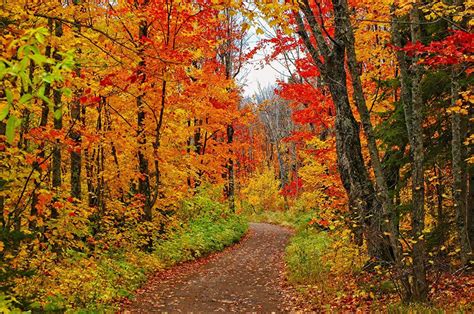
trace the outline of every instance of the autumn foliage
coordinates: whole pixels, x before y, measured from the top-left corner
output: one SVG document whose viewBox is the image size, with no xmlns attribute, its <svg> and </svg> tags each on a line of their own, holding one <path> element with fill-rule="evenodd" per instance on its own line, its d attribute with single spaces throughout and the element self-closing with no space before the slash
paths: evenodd
<svg viewBox="0 0 474 314">
<path fill-rule="evenodd" d="M 146 279 L 146 274 L 221 248 L 239 239 L 247 228 L 239 214 L 298 217 L 290 225 L 299 231 L 288 247 L 287 257 L 292 283 L 307 284 L 310 310 L 319 310 L 327 304 L 312 301 L 317 293 L 334 300 L 332 309 L 371 309 L 386 302 L 430 302 L 447 308 L 446 297 L 463 302 L 472 296 L 472 284 L 452 293 L 448 284 L 461 285 L 458 273 L 472 279 L 473 207 L 473 185 L 472 70 L 473 60 L 472 1 L 375 1 L 371 0 L 231 1 L 224 0 L 18 1 L 0 3 L 0 307 L 42 310 L 90 309 L 101 310 L 129 295 Z M 243 67 L 260 51 L 270 51 L 262 62 L 281 62 L 285 74 L 272 86 L 260 88 L 253 97 L 245 98 L 240 84 Z M 251 48 L 246 41 L 251 34 L 264 36 Z"/>
</svg>

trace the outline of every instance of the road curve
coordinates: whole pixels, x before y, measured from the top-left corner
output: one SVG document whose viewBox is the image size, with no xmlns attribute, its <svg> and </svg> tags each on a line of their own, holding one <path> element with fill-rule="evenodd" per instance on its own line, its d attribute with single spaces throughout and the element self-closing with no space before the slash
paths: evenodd
<svg viewBox="0 0 474 314">
<path fill-rule="evenodd" d="M 262 223 L 250 223 L 249 234 L 243 242 L 206 261 L 179 266 L 164 274 L 158 273 L 137 295 L 135 300 L 122 311 L 126 313 L 180 312 L 274 312 L 284 311 L 284 294 L 282 288 L 283 255 L 285 246 L 291 233 L 286 229 L 274 225 Z"/>
</svg>

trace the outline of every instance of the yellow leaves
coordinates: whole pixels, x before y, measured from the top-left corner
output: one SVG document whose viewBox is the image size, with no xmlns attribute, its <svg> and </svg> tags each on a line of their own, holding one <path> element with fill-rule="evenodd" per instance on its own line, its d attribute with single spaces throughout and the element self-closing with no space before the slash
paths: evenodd
<svg viewBox="0 0 474 314">
<path fill-rule="evenodd" d="M 0 242 L 0 252 L 3 252 L 4 248 L 4 244 L 1 240 Z"/>
<path fill-rule="evenodd" d="M 455 5 L 449 5 L 445 3 L 442 1 L 435 1 L 421 8 L 422 10 L 425 14 L 425 18 L 428 20 L 433 20 L 437 19 L 441 17 L 449 16 L 454 13 L 455 13 L 457 9 Z"/>
<path fill-rule="evenodd" d="M 471 18 L 474 11 L 474 5 L 472 1 L 467 1 L 464 5 L 460 6 L 453 4 L 449 4 L 444 1 L 439 0 L 435 1 L 432 1 L 425 5 L 421 7 L 423 14 L 424 12 L 426 20 L 436 20 L 445 18 L 451 19 L 456 23 L 461 23 L 464 19 L 468 19 L 468 24 L 469 26 L 473 25 L 473 19 Z"/>
<path fill-rule="evenodd" d="M 464 115 L 468 115 L 469 113 L 469 108 L 473 107 L 474 101 L 474 94 L 472 94 L 472 92 L 468 90 L 468 91 L 461 92 L 459 95 L 460 98 L 456 100 L 454 105 L 447 109 L 447 113 L 452 113 Z"/>
<path fill-rule="evenodd" d="M 412 265 L 413 263 L 413 258 L 410 256 L 404 256 L 402 260 L 408 265 Z"/>
<path fill-rule="evenodd" d="M 396 6 L 395 13 L 397 16 L 402 16 L 408 14 L 408 13 L 413 7 L 413 6 L 416 2 L 416 0 L 400 0 L 395 2 Z"/>
<path fill-rule="evenodd" d="M 193 58 L 197 60 L 201 59 L 204 55 L 202 49 L 197 49 L 193 51 Z M 168 79 L 169 81 L 169 78 Z"/>
<path fill-rule="evenodd" d="M 453 106 L 449 108 L 448 108 L 447 112 L 449 113 L 453 113 L 457 114 L 466 115 L 468 114 L 468 110 L 464 108 L 461 106 Z"/>
<path fill-rule="evenodd" d="M 250 26 L 247 22 L 243 22 L 241 25 L 241 29 L 243 33 L 247 32 L 250 28 Z"/>
<path fill-rule="evenodd" d="M 241 191 L 248 201 L 255 209 L 276 210 L 282 209 L 284 204 L 284 198 L 280 195 L 279 182 L 276 177 L 274 168 L 265 168 L 262 172 L 258 171 L 249 181 L 246 187 Z"/>
<path fill-rule="evenodd" d="M 256 34 L 259 35 L 263 35 L 264 33 L 264 32 L 260 27 L 256 29 Z"/>
</svg>

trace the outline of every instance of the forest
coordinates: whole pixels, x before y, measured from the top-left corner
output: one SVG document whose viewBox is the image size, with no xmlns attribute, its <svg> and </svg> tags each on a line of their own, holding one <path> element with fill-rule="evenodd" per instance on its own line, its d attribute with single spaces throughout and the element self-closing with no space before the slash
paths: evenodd
<svg viewBox="0 0 474 314">
<path fill-rule="evenodd" d="M 474 114 L 473 70 L 474 60 L 474 0 L 29 0 L 3 0 L 0 8 L 0 313 L 66 312 L 71 313 L 154 312 L 157 294 L 185 290 L 173 276 L 197 285 L 196 301 L 168 310 L 258 312 L 262 311 L 371 312 L 474 312 Z M 261 86 L 250 95 L 244 94 L 249 68 L 279 64 L 275 85 Z M 213 267 L 211 279 L 226 282 L 212 299 L 216 307 L 199 307 L 214 292 L 194 280 Z M 238 285 L 231 280 L 242 280 L 240 287 L 224 298 L 224 287 Z M 238 278 L 230 274 L 236 270 L 249 271 Z M 246 298 L 235 296 L 258 289 Z M 244 281 L 246 276 L 266 281 Z"/>
</svg>

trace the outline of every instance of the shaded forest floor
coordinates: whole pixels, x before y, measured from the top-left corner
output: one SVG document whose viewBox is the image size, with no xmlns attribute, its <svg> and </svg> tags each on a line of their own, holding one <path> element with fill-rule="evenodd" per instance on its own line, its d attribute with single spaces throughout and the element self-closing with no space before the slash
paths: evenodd
<svg viewBox="0 0 474 314">
<path fill-rule="evenodd" d="M 239 244 L 211 257 L 195 262 L 184 264 L 164 272 L 159 272 L 138 292 L 135 300 L 130 304 L 123 307 L 125 312 L 137 313 L 190 311 L 199 312 L 220 311 L 224 312 L 235 311 L 243 312 L 256 311 L 261 312 L 284 311 L 287 307 L 287 301 L 283 278 L 283 254 L 291 232 L 284 228 L 278 226 L 262 223 L 255 223 L 250 225 L 250 231 L 246 238 Z"/>
</svg>

